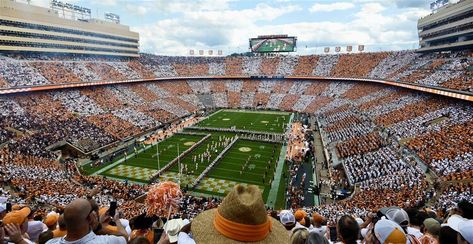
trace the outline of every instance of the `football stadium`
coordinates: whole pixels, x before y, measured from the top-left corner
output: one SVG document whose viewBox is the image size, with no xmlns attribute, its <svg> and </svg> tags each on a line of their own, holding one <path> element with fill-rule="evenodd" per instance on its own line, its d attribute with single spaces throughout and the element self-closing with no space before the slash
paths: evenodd
<svg viewBox="0 0 473 244">
<path fill-rule="evenodd" d="M 0 0 L 0 240 L 4 243 L 211 243 L 390 243 L 473 244 L 473 25 L 473 0 L 399 1 L 254 1 L 136 1 L 46 1 Z"/>
</svg>

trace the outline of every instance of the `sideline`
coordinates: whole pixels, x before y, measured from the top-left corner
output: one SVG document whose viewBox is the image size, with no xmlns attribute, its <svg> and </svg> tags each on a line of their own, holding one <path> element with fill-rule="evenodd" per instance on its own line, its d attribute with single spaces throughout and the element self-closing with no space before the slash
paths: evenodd
<svg viewBox="0 0 473 244">
<path fill-rule="evenodd" d="M 275 204 L 276 204 L 277 198 L 279 192 L 279 188 L 284 167 L 286 155 L 287 146 L 287 142 L 284 142 L 280 153 L 279 159 L 276 170 L 276 173 L 269 192 L 267 198 L 266 205 L 272 208 L 274 208 Z M 286 131 L 287 132 L 292 128 L 291 125 L 294 117 L 294 113 L 292 113 L 290 117 Z"/>
</svg>

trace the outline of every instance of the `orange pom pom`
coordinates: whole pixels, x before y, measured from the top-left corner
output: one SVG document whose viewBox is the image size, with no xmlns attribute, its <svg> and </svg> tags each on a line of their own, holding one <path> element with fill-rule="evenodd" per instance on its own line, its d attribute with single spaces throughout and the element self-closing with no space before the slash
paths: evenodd
<svg viewBox="0 0 473 244">
<path fill-rule="evenodd" d="M 156 215 L 162 217 L 168 217 L 169 215 L 177 213 L 179 206 L 179 202 L 183 195 L 178 184 L 173 182 L 167 181 L 165 182 L 161 182 L 157 184 L 152 185 L 149 190 L 146 198 L 145 202 L 147 206 L 147 215 L 150 216 Z"/>
</svg>

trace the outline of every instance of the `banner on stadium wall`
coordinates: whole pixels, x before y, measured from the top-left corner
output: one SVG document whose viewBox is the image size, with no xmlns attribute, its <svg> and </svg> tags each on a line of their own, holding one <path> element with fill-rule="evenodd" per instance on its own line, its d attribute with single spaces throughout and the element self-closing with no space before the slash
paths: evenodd
<svg viewBox="0 0 473 244">
<path fill-rule="evenodd" d="M 195 53 L 194 50 L 190 49 L 192 50 L 189 50 L 189 54 L 192 55 L 196 54 Z"/>
<path fill-rule="evenodd" d="M 347 46 L 346 49 L 347 52 L 352 52 L 352 46 Z"/>
<path fill-rule="evenodd" d="M 199 50 L 199 55 L 204 55 L 204 50 Z"/>
<path fill-rule="evenodd" d="M 337 52 L 337 53 L 341 51 L 341 47 L 337 46 L 336 48 L 335 46 L 335 52 Z"/>
<path fill-rule="evenodd" d="M 329 53 L 330 51 L 330 47 L 325 47 L 324 50 L 325 53 Z"/>
<path fill-rule="evenodd" d="M 364 51 L 364 45 L 358 45 L 358 51 L 360 51 L 360 52 Z"/>
<path fill-rule="evenodd" d="M 223 51 L 222 50 L 218 50 L 218 55 L 223 55 Z"/>
<path fill-rule="evenodd" d="M 213 50 L 208 50 L 208 55 L 213 55 Z"/>
</svg>

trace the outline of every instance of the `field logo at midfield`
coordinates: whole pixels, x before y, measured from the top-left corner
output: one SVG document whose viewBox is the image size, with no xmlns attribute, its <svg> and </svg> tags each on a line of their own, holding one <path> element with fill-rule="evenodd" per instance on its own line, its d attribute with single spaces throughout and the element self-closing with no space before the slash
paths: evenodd
<svg viewBox="0 0 473 244">
<path fill-rule="evenodd" d="M 240 146 L 239 151 L 244 152 L 250 152 L 252 149 L 248 147 L 241 147 Z"/>
<path fill-rule="evenodd" d="M 187 146 L 191 146 L 196 143 L 192 141 L 187 141 L 189 142 L 185 142 L 184 145 Z"/>
<path fill-rule="evenodd" d="M 264 121 L 259 121 L 264 124 L 268 124 L 269 122 L 270 121 L 262 120 Z"/>
<path fill-rule="evenodd" d="M 229 118 L 224 118 L 221 120 L 225 121 L 229 121 L 231 119 Z"/>
</svg>

